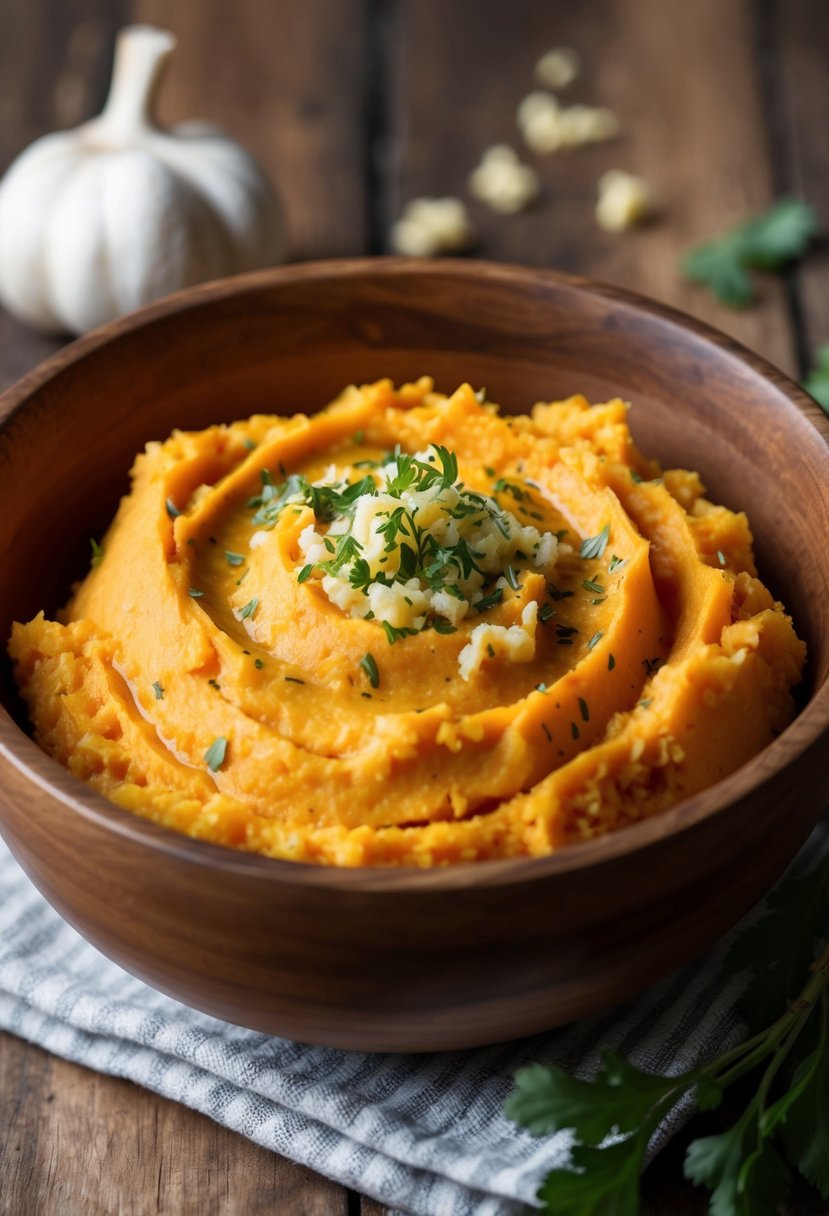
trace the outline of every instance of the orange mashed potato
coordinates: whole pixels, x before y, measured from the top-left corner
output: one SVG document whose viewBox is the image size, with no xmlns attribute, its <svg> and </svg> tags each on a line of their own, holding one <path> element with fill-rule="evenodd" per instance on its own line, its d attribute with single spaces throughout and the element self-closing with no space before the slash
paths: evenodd
<svg viewBox="0 0 829 1216">
<path fill-rule="evenodd" d="M 313 418 L 263 416 L 151 443 L 133 466 L 133 486 L 58 623 L 40 616 L 13 629 L 9 648 L 40 746 L 121 808 L 193 837 L 277 858 L 345 866 L 434 865 L 548 853 L 654 815 L 737 769 L 787 726 L 806 654 L 789 618 L 756 576 L 747 518 L 709 502 L 696 472 L 661 470 L 633 447 L 621 400 L 591 407 L 583 397 L 535 407 L 530 416 L 504 417 L 466 384 L 446 398 L 426 378 L 396 390 L 389 381 L 349 389 Z"/>
</svg>

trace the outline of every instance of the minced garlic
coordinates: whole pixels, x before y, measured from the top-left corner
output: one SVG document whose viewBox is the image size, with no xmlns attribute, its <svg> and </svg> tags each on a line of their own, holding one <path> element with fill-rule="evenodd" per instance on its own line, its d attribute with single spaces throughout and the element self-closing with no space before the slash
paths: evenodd
<svg viewBox="0 0 829 1216">
<path fill-rule="evenodd" d="M 376 620 L 385 627 L 390 640 L 431 627 L 441 632 L 454 632 L 459 622 L 473 610 L 483 611 L 501 601 L 506 588 L 518 586 L 515 568 L 528 566 L 547 571 L 555 564 L 559 547 L 556 535 L 525 525 L 490 496 L 467 489 L 458 479 L 456 459 L 445 449 L 434 447 L 413 456 L 397 453 L 358 483 L 348 483 L 348 470 L 332 483 L 317 483 L 316 488 L 340 496 L 356 484 L 363 491 L 350 495 L 348 510 L 335 515 L 326 531 L 314 520 L 299 535 L 300 580 L 317 579 L 329 600 L 351 617 Z M 518 653 L 514 638 L 504 654 Z"/>
<path fill-rule="evenodd" d="M 558 47 L 552 49 L 543 55 L 536 64 L 535 73 L 538 80 L 547 87 L 556 90 L 563 89 L 570 85 L 577 77 L 581 66 L 580 57 L 573 49 L 566 47 Z"/>
<path fill-rule="evenodd" d="M 469 177 L 469 189 L 473 195 L 497 211 L 508 214 L 520 211 L 536 198 L 539 192 L 538 174 L 529 166 L 521 163 L 515 151 L 506 145 L 495 145 L 484 153 L 480 164 Z"/>
<path fill-rule="evenodd" d="M 619 170 L 610 170 L 602 175 L 599 181 L 599 195 L 596 207 L 596 218 L 599 225 L 607 231 L 618 232 L 628 229 L 651 218 L 655 209 L 654 197 L 647 182 L 641 177 Z"/>
<path fill-rule="evenodd" d="M 521 625 L 504 626 L 482 623 L 473 629 L 469 642 L 461 651 L 458 658 L 459 670 L 463 679 L 468 681 L 487 658 L 504 657 L 511 662 L 528 662 L 535 658 L 538 605 L 536 601 L 530 601 L 522 610 Z"/>
<path fill-rule="evenodd" d="M 463 202 L 455 197 L 433 198 L 424 197 L 411 200 L 391 230 L 390 239 L 394 251 L 405 256 L 430 257 L 445 253 L 459 252 L 469 248 L 475 241 L 476 235 Z"/>
<path fill-rule="evenodd" d="M 535 91 L 527 96 L 520 104 L 517 114 L 518 124 L 527 144 L 536 154 L 544 155 L 614 138 L 618 133 L 619 125 L 613 112 L 604 107 L 592 107 L 580 104 L 563 107 L 552 94 L 542 91 Z"/>
</svg>

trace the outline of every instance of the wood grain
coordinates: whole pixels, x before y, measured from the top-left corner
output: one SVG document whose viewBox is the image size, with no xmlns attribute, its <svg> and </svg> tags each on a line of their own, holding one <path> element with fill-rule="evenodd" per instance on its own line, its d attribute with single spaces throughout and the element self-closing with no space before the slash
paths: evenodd
<svg viewBox="0 0 829 1216">
<path fill-rule="evenodd" d="M 0 1216 L 86 1216 L 152 1213 L 156 1216 L 249 1216 L 273 1212 L 276 1199 L 280 1216 L 347 1216 L 347 1199 L 344 1189 L 218 1125 L 203 1116 L 128 1082 L 100 1075 L 50 1055 L 7 1034 L 0 1034 L 0 1094 L 7 1095 L 0 1124 L 0 1160 L 4 1165 L 0 1190 Z"/>
<path fill-rule="evenodd" d="M 133 0 L 132 17 L 163 26 L 178 34 L 178 48 L 161 97 L 160 116 L 165 123 L 206 117 L 246 144 L 262 163 L 286 204 L 290 255 L 294 260 L 358 253 L 366 249 L 368 220 L 364 173 L 366 150 L 362 122 L 365 82 L 365 12 L 360 0 L 315 0 L 311 6 L 288 0 L 228 5 L 221 0 L 179 0 L 172 6 L 165 0 Z"/>
<path fill-rule="evenodd" d="M 677 270 L 681 252 L 768 205 L 774 188 L 769 145 L 764 135 L 760 72 L 754 55 L 755 35 L 752 5 L 741 0 L 702 0 L 692 5 L 635 0 L 610 0 L 606 4 L 553 5 L 544 0 L 524 0 L 519 11 L 496 0 L 419 0 L 403 9 L 404 26 L 392 75 L 400 147 L 391 188 L 395 211 L 415 195 L 466 194 L 467 177 L 485 148 L 496 143 L 512 144 L 539 173 L 544 193 L 535 207 L 517 216 L 502 216 L 473 201 L 469 208 L 481 235 L 480 256 L 574 271 L 645 293 L 707 319 L 791 373 L 796 367 L 784 285 L 769 277 L 762 284 L 763 308 L 738 313 L 717 304 L 702 289 L 684 281 Z M 622 128 L 619 140 L 540 158 L 523 147 L 514 114 L 521 99 L 535 87 L 534 62 L 551 45 L 572 45 L 584 59 L 583 75 L 562 97 L 562 101 L 606 105 L 616 113 Z M 593 216 L 599 175 L 616 167 L 643 174 L 663 203 L 662 221 L 626 235 L 602 233 Z"/>
</svg>

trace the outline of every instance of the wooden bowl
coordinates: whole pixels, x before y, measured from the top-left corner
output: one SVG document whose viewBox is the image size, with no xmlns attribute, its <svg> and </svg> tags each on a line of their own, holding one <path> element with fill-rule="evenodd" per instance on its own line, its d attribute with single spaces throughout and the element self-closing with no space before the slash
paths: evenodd
<svg viewBox="0 0 829 1216">
<path fill-rule="evenodd" d="M 626 999 L 711 943 L 764 893 L 805 838 L 824 805 L 829 707 L 829 426 L 815 404 L 780 373 L 727 338 L 689 319 L 623 292 L 546 272 L 485 264 L 370 260 L 288 267 L 190 290 L 105 327 L 65 349 L 6 393 L 0 408 L 0 637 L 41 608 L 54 612 L 125 491 L 132 458 L 148 439 L 260 411 L 315 410 L 346 384 L 390 376 L 399 382 L 428 372 L 447 391 L 466 378 L 514 411 L 579 390 L 597 401 L 618 394 L 633 402 L 632 423 L 643 449 L 666 463 L 700 470 L 714 499 L 749 512 L 761 570 L 789 607 L 810 649 L 809 684 L 798 719 L 765 751 L 727 779 L 655 819 L 544 859 L 500 861 L 431 871 L 318 868 L 245 855 L 179 836 L 118 810 L 47 758 L 28 737 L 6 663 L 0 727 L 0 823 L 9 847 L 48 900 L 97 947 L 148 983 L 199 1009 L 251 1028 L 342 1048 L 407 1051 L 460 1048 L 540 1031 Z"/>
</svg>

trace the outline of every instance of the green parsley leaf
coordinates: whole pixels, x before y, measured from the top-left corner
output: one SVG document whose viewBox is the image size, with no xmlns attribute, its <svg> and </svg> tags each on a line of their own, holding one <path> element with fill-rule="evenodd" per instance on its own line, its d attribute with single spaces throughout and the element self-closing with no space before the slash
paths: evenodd
<svg viewBox="0 0 829 1216">
<path fill-rule="evenodd" d="M 546 603 L 542 605 L 539 613 L 539 617 L 542 622 L 545 622 L 552 618 L 555 614 L 555 609 L 552 604 Z"/>
<path fill-rule="evenodd" d="M 612 671 L 616 665 L 616 661 L 614 656 L 611 652 L 608 656 L 608 671 Z"/>
<path fill-rule="evenodd" d="M 233 567 L 239 567 L 244 563 L 245 559 L 244 555 L 230 551 L 225 550 L 225 558 L 229 565 Z"/>
<path fill-rule="evenodd" d="M 583 698 L 579 698 L 579 704 L 581 716 L 584 722 L 586 723 L 590 721 L 590 717 L 588 704 Z"/>
<path fill-rule="evenodd" d="M 254 664 L 255 668 L 260 669 L 264 668 L 265 664 L 263 660 L 258 657 L 254 659 Z"/>
<path fill-rule="evenodd" d="M 686 277 L 709 287 L 720 301 L 731 307 L 739 308 L 750 304 L 755 296 L 753 284 L 747 272 L 748 268 L 770 271 L 777 270 L 792 260 L 801 257 L 818 228 L 817 218 L 812 208 L 798 199 L 784 199 L 764 213 L 733 229 L 722 237 L 691 250 L 683 259 L 682 270 Z"/>
<path fill-rule="evenodd" d="M 221 736 L 216 738 L 204 754 L 204 759 L 209 769 L 214 772 L 218 771 L 224 763 L 228 744 L 227 738 Z"/>
<path fill-rule="evenodd" d="M 584 579 L 582 582 L 582 587 L 586 590 L 598 594 L 604 594 L 605 589 L 597 580 Z"/>
<path fill-rule="evenodd" d="M 597 631 L 591 638 L 587 643 L 587 647 L 588 651 L 592 650 L 598 642 L 599 642 L 603 635 L 603 631 Z"/>
<path fill-rule="evenodd" d="M 508 1098 L 504 1108 L 507 1116 L 535 1137 L 570 1128 L 583 1144 L 598 1145 L 610 1134 L 634 1132 L 661 1101 L 678 1087 L 677 1079 L 663 1077 L 640 1070 L 612 1051 L 602 1052 L 602 1065 L 593 1080 L 576 1079 L 556 1065 L 534 1064 L 521 1069 L 515 1075 L 516 1091 Z"/>
<path fill-rule="evenodd" d="M 196 599 L 201 598 L 205 595 L 204 591 L 197 589 L 191 586 L 188 590 L 188 595 L 192 598 Z"/>
<path fill-rule="evenodd" d="M 520 590 L 521 585 L 514 569 L 510 563 L 503 571 L 503 576 L 511 588 L 516 591 Z"/>
<path fill-rule="evenodd" d="M 98 566 L 103 558 L 104 552 L 103 548 L 94 538 L 90 538 L 91 556 L 91 564 L 93 568 Z"/>
<path fill-rule="evenodd" d="M 537 1197 L 544 1205 L 542 1210 L 554 1216 L 639 1216 L 639 1176 L 642 1168 L 646 1144 L 640 1136 L 601 1149 L 578 1145 L 571 1151 L 571 1160 L 576 1169 L 555 1169 L 548 1174 L 537 1192 Z"/>
<path fill-rule="evenodd" d="M 618 557 L 615 553 L 611 557 L 608 568 L 610 574 L 626 563 L 626 559 Z"/>
<path fill-rule="evenodd" d="M 247 619 L 252 617 L 256 611 L 259 605 L 259 601 L 258 597 L 254 597 L 246 603 L 240 611 L 239 618 L 241 620 Z"/>
<path fill-rule="evenodd" d="M 583 559 L 593 559 L 602 557 L 605 551 L 608 542 L 610 530 L 609 524 L 606 524 L 597 536 L 585 538 L 581 543 L 579 552 L 579 556 Z"/>
<path fill-rule="evenodd" d="M 314 567 L 313 564 L 306 564 L 300 571 L 297 577 L 297 582 L 301 584 L 307 580 L 313 571 Z"/>
<path fill-rule="evenodd" d="M 824 411 L 829 415 L 829 343 L 821 346 L 817 352 L 815 365 L 803 382 L 804 389 L 811 395 Z"/>
<path fill-rule="evenodd" d="M 380 684 L 380 679 L 378 667 L 376 661 L 372 655 L 367 652 L 360 661 L 359 665 L 365 673 L 372 688 L 377 689 Z"/>
<path fill-rule="evenodd" d="M 447 635 L 457 632 L 457 627 L 443 617 L 437 617 L 432 621 L 432 625 L 436 633 Z"/>
<path fill-rule="evenodd" d="M 164 699 L 165 689 L 157 680 L 152 685 L 156 700 L 160 700 Z"/>
<path fill-rule="evenodd" d="M 404 627 L 400 628 L 392 626 L 388 621 L 383 620 L 381 623 L 386 635 L 389 644 L 393 644 L 399 640 L 417 633 L 414 628 Z"/>
<path fill-rule="evenodd" d="M 684 1167 L 685 1174 L 693 1183 L 706 1185 L 712 1191 L 710 1211 L 713 1216 L 775 1216 L 779 1205 L 787 1196 L 790 1184 L 789 1171 L 768 1140 L 759 1139 L 755 1108 L 753 1102 L 734 1126 L 723 1133 L 694 1140 L 687 1151 Z"/>
<path fill-rule="evenodd" d="M 166 510 L 169 517 L 173 519 L 181 515 L 181 511 L 176 506 L 170 497 L 166 497 Z"/>
</svg>

